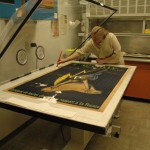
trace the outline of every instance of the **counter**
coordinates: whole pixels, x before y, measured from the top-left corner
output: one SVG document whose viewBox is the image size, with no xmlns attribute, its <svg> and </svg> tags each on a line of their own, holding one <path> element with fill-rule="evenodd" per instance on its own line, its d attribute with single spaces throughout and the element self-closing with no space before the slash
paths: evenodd
<svg viewBox="0 0 150 150">
<path fill-rule="evenodd" d="M 141 53 L 132 54 L 123 52 L 123 56 L 125 61 L 130 61 L 141 62 L 145 62 L 149 63 L 150 61 L 150 55 L 148 54 L 139 54 Z"/>
<path fill-rule="evenodd" d="M 150 63 L 150 55 L 146 54 L 131 54 L 123 52 L 122 53 L 122 54 L 124 58 L 125 61 L 129 61 L 142 62 Z M 97 57 L 95 55 L 91 54 L 89 56 L 89 60 L 95 60 Z"/>
</svg>

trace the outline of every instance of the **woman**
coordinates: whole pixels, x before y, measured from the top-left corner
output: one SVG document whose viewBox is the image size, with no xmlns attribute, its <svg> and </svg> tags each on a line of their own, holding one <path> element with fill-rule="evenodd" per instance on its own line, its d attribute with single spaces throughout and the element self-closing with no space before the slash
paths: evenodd
<svg viewBox="0 0 150 150">
<path fill-rule="evenodd" d="M 124 63 L 123 57 L 121 52 L 121 48 L 120 44 L 118 40 L 114 34 L 109 32 L 105 29 L 104 28 L 99 26 L 96 26 L 92 29 L 91 34 L 91 39 L 81 48 L 75 51 L 73 54 L 66 58 L 62 59 L 58 62 L 59 64 L 62 63 L 72 60 L 82 60 L 86 54 L 91 53 L 97 56 L 96 62 L 99 64 L 114 64 L 123 65 Z"/>
</svg>

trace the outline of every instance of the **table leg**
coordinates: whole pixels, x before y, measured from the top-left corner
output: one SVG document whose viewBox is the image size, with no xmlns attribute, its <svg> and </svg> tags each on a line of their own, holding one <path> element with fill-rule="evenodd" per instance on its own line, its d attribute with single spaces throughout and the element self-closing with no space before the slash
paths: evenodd
<svg viewBox="0 0 150 150">
<path fill-rule="evenodd" d="M 75 128 L 71 128 L 71 138 L 70 140 L 64 148 L 63 150 L 84 150 L 84 149 L 92 137 L 94 133 L 89 131 L 79 129 Z"/>
</svg>

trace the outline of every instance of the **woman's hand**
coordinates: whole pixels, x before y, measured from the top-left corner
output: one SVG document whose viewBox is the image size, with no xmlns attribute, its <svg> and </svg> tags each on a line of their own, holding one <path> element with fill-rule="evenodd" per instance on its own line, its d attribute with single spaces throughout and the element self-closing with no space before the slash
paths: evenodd
<svg viewBox="0 0 150 150">
<path fill-rule="evenodd" d="M 97 64 L 104 64 L 105 63 L 104 59 L 97 58 L 99 59 L 96 59 Z"/>
<path fill-rule="evenodd" d="M 78 57 L 79 56 L 77 52 L 74 52 L 73 54 L 65 58 L 61 59 L 57 62 L 58 64 L 68 62 L 66 61 L 76 60 Z"/>
<path fill-rule="evenodd" d="M 56 63 L 59 64 L 64 63 L 68 60 L 64 59 L 61 59 Z"/>
</svg>

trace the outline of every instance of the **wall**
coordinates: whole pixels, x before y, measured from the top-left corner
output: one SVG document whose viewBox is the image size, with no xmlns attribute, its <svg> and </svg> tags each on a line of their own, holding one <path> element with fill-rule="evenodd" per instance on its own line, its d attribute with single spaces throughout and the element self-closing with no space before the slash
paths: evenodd
<svg viewBox="0 0 150 150">
<path fill-rule="evenodd" d="M 64 50 L 68 48 L 74 48 L 78 46 L 81 42 L 81 38 L 78 37 L 78 33 L 80 30 L 80 25 L 76 28 L 71 28 L 68 24 L 68 22 L 72 20 L 75 21 L 76 19 L 81 20 L 81 8 L 78 4 L 78 0 L 58 0 L 58 18 L 60 14 L 62 14 L 67 16 L 67 30 L 66 34 L 61 34 L 57 37 L 53 37 L 52 34 L 51 26 L 52 22 L 51 20 L 44 21 L 31 21 L 27 23 L 26 24 L 10 46 L 7 51 L 0 60 L 0 83 L 6 82 L 6 81 L 16 77 L 18 76 L 43 67 L 56 63 L 60 52 L 60 50 Z M 0 128 L 1 132 L 0 133 L 0 139 L 1 139 L 7 135 L 12 131 L 14 130 L 23 123 L 30 118 L 30 117 L 17 113 L 2 109 L 0 109 L 0 123 L 1 121 Z M 42 45 L 45 49 L 45 58 L 42 60 L 37 60 L 36 58 L 35 51 L 35 47 L 31 48 L 29 44 L 33 42 L 34 42 L 38 45 Z M 19 49 L 25 49 L 27 53 L 28 59 L 27 63 L 23 66 L 18 64 L 16 60 L 16 54 Z M 1 22 L 0 31 L 3 30 L 4 24 L 5 26 L 5 22 L 4 20 L 0 20 Z"/>
<path fill-rule="evenodd" d="M 39 21 L 35 22 L 33 21 L 26 23 L 26 24 L 8 49 L 7 51 L 1 59 L 0 62 L 0 69 L 2 70 L 0 73 L 0 82 L 2 82 L 16 77 L 21 74 L 27 73 L 38 68 L 40 68 L 51 64 L 56 63 L 58 57 L 60 52 L 60 50 L 64 50 L 68 48 L 74 48 L 78 46 L 80 44 L 81 40 L 77 35 L 80 29 L 79 25 L 77 28 L 73 29 L 69 27 L 68 23 L 70 20 L 74 20 L 78 19 L 81 20 L 81 11 L 79 6 L 78 8 L 78 1 L 76 0 L 69 0 L 69 4 L 63 4 L 67 1 L 59 0 L 58 3 L 58 18 L 60 14 L 62 14 L 67 16 L 67 33 L 63 35 L 61 34 L 57 37 L 53 37 L 52 34 L 51 26 L 52 22 L 51 20 L 43 21 Z M 45 56 L 44 60 L 36 60 L 35 50 L 36 49 L 29 46 L 26 46 L 33 42 L 34 42 L 38 45 L 42 45 L 45 49 Z M 26 65 L 22 66 L 17 63 L 16 58 L 16 54 L 19 49 L 25 49 L 27 53 L 28 57 L 28 61 Z"/>
</svg>

